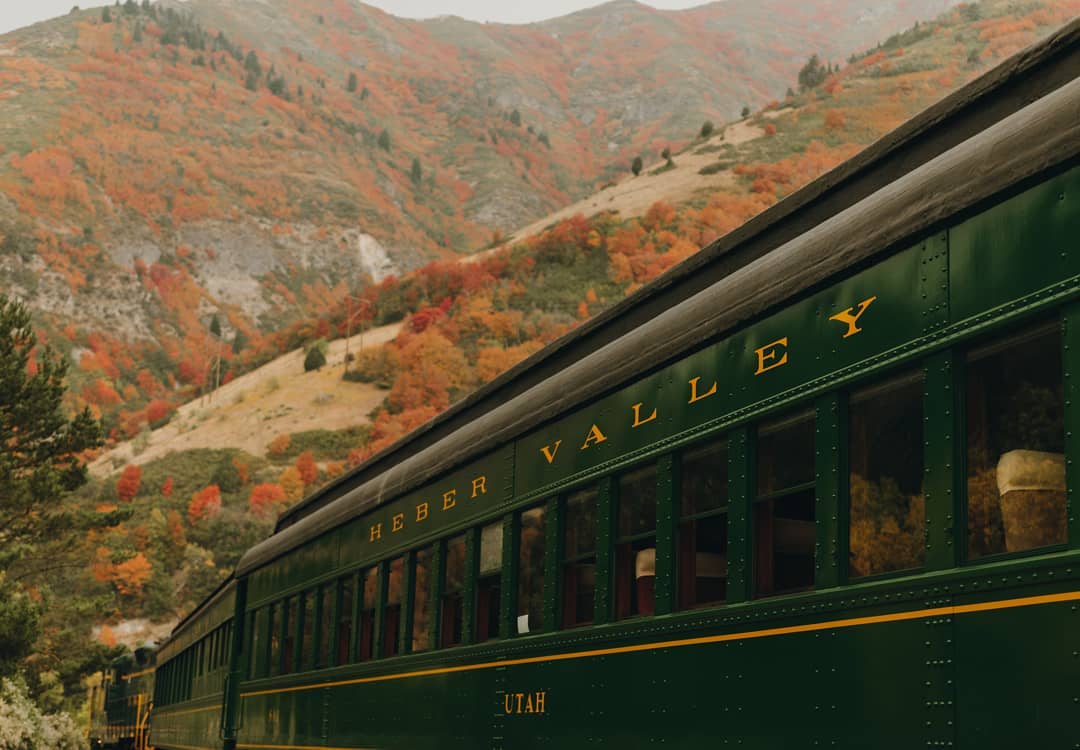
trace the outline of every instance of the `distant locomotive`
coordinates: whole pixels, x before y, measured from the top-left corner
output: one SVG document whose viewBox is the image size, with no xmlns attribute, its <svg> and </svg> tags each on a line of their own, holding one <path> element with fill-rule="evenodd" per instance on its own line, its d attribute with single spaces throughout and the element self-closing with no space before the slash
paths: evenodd
<svg viewBox="0 0 1080 750">
<path fill-rule="evenodd" d="M 282 515 L 273 536 L 249 551 L 226 582 L 177 626 L 158 652 L 151 744 L 162 750 L 487 750 L 736 746 L 744 748 L 1075 747 L 1080 741 L 1080 512 L 1080 20 L 972 83 L 451 409 L 423 428 Z M 114 679 L 126 729 L 138 729 L 146 699 L 119 672 Z"/>
<path fill-rule="evenodd" d="M 91 688 L 89 742 L 90 750 L 146 750 L 148 746 L 150 713 L 153 701 L 155 662 L 155 653 L 153 648 L 138 648 L 133 653 L 117 659 L 103 675 L 100 683 Z"/>
</svg>

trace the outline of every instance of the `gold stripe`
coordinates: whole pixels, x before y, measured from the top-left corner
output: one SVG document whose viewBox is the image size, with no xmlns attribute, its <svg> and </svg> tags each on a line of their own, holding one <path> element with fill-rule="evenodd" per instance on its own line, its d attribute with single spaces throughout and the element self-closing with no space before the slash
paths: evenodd
<svg viewBox="0 0 1080 750">
<path fill-rule="evenodd" d="M 566 653 L 429 669 L 410 672 L 242 693 L 241 697 L 252 697 L 350 685 L 362 684 L 529 664 L 572 660 L 669 648 L 703 645 L 800 633 L 814 632 L 837 628 L 849 628 L 863 625 L 905 621 L 917 619 L 1023 607 L 1080 600 L 1080 591 L 1064 593 L 903 612 L 886 615 L 871 616 L 792 626 L 709 636 Z"/>
<path fill-rule="evenodd" d="M 221 710 L 221 704 L 216 704 L 197 708 L 189 709 L 181 711 L 171 711 L 168 709 L 155 709 L 155 714 L 161 716 L 179 716 L 202 712 L 210 710 Z"/>
<path fill-rule="evenodd" d="M 153 674 L 156 669 L 152 667 L 138 672 L 128 674 L 121 677 L 122 680 L 128 680 L 132 679 L 149 674 Z"/>
<path fill-rule="evenodd" d="M 168 743 L 164 744 L 155 745 L 156 748 L 177 748 L 180 750 L 214 750 L 214 748 L 206 746 L 195 746 L 183 745 L 172 743 Z"/>
<path fill-rule="evenodd" d="M 239 743 L 235 746 L 240 750 L 377 750 L 373 748 L 343 747 L 341 746 L 308 746 L 286 745 L 248 744 Z"/>
</svg>

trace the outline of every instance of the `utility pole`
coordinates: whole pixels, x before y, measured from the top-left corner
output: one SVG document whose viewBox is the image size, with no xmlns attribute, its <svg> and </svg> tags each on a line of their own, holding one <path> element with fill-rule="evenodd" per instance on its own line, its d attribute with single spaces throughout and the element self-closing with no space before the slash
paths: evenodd
<svg viewBox="0 0 1080 750">
<path fill-rule="evenodd" d="M 344 360 L 344 373 L 347 374 L 349 370 L 350 359 L 349 350 L 351 338 L 351 328 L 353 319 L 353 315 L 351 307 L 353 302 L 365 305 L 364 311 L 370 310 L 372 304 L 369 300 L 362 298 L 349 295 L 346 298 L 347 313 L 346 318 L 347 329 Z M 360 349 L 363 350 L 363 338 L 364 328 L 363 321 L 361 321 L 360 338 Z M 357 313 L 361 312 L 358 309 Z"/>
</svg>

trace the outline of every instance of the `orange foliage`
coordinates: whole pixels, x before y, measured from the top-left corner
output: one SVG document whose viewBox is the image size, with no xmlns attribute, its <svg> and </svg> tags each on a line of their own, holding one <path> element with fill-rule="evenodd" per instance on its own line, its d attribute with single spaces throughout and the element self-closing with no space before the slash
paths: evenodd
<svg viewBox="0 0 1080 750">
<path fill-rule="evenodd" d="M 288 452 L 291 442 L 290 434 L 282 434 L 277 436 L 271 441 L 267 447 L 267 454 L 273 457 L 280 457 Z"/>
<path fill-rule="evenodd" d="M 216 485 L 209 485 L 202 490 L 194 493 L 188 507 L 188 519 L 193 524 L 215 516 L 220 512 L 221 506 L 220 488 Z"/>
<path fill-rule="evenodd" d="M 171 497 L 172 493 L 173 493 L 174 481 L 172 477 L 169 477 L 163 485 L 161 491 L 162 496 L 167 497 Z"/>
<path fill-rule="evenodd" d="M 283 505 L 287 499 L 286 490 L 278 483 L 262 483 L 253 488 L 248 501 L 250 511 L 259 516 L 265 516 L 270 514 L 276 506 Z"/>
<path fill-rule="evenodd" d="M 318 479 L 319 470 L 311 451 L 304 451 L 298 457 L 295 466 L 305 486 L 313 485 Z"/>
<path fill-rule="evenodd" d="M 283 488 L 287 500 L 291 502 L 297 501 L 303 497 L 305 485 L 299 471 L 294 465 L 285 469 L 279 476 L 279 484 Z"/>
<path fill-rule="evenodd" d="M 122 563 L 113 566 L 111 580 L 118 592 L 122 595 L 137 595 L 141 593 L 144 585 L 151 575 L 152 565 L 142 552 Z"/>
</svg>

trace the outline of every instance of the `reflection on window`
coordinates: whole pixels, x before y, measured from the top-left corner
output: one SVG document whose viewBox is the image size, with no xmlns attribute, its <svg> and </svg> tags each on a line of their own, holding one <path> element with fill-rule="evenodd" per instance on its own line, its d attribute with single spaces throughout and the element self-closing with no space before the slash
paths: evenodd
<svg viewBox="0 0 1080 750">
<path fill-rule="evenodd" d="M 912 373 L 852 394 L 849 405 L 850 574 L 852 578 L 922 567 L 924 559 L 925 504 L 922 490 L 923 466 L 923 378 L 921 373 Z"/>
<path fill-rule="evenodd" d="M 757 489 L 754 507 L 755 572 L 755 592 L 757 596 L 768 596 L 812 587 L 814 580 L 814 554 L 816 541 L 814 467 L 814 416 L 812 412 L 803 412 L 764 425 L 758 430 L 757 449 Z"/>
<path fill-rule="evenodd" d="M 260 661 L 260 652 L 263 642 L 260 636 L 264 627 L 263 623 L 266 613 L 266 608 L 261 608 L 249 614 L 248 619 L 248 678 L 252 679 L 263 676 Z"/>
<path fill-rule="evenodd" d="M 281 603 L 269 605 L 269 615 L 268 619 L 269 627 L 269 636 L 267 640 L 266 674 L 273 676 L 280 674 L 280 668 L 281 650 L 280 646 L 281 626 Z"/>
<path fill-rule="evenodd" d="M 289 597 L 286 607 L 283 626 L 284 630 L 282 662 L 282 674 L 288 674 L 295 671 L 296 632 L 298 628 L 299 618 L 299 596 Z"/>
<path fill-rule="evenodd" d="M 411 651 L 416 652 L 430 648 L 431 603 L 430 599 L 431 585 L 431 566 L 432 552 L 429 547 L 415 551 L 415 574 L 413 596 L 413 615 L 412 626 Z"/>
<path fill-rule="evenodd" d="M 358 661 L 367 661 L 374 657 L 374 646 L 376 611 L 378 604 L 379 566 L 373 566 L 361 574 L 359 581 L 361 592 L 359 619 L 357 632 L 356 657 Z M 396 641 L 397 628 L 396 623 L 393 630 Z"/>
<path fill-rule="evenodd" d="M 502 547 L 503 533 L 502 522 L 496 522 L 482 528 L 480 538 L 479 573 L 477 584 L 477 591 L 475 625 L 476 643 L 499 637 L 502 560 Z"/>
<path fill-rule="evenodd" d="M 1064 408 L 1060 329 L 1055 323 L 998 342 L 969 353 L 967 371 L 967 467 L 969 558 L 1066 543 L 1066 497 L 1064 444 Z"/>
<path fill-rule="evenodd" d="M 302 630 L 301 649 L 297 665 L 298 671 L 305 671 L 311 667 L 313 662 L 314 629 L 315 625 L 315 590 L 310 590 L 300 597 L 298 606 L 301 613 Z"/>
<path fill-rule="evenodd" d="M 401 629 L 401 615 L 404 580 L 404 557 L 399 557 L 390 562 L 388 573 L 387 597 L 382 626 L 382 656 L 393 656 L 398 654 L 399 646 L 399 637 Z"/>
<path fill-rule="evenodd" d="M 615 595 L 616 619 L 622 619 L 638 615 L 651 615 L 654 610 L 656 499 L 657 473 L 654 464 L 631 471 L 619 477 L 617 501 L 618 509 L 615 572 Z"/>
<path fill-rule="evenodd" d="M 441 646 L 446 647 L 460 644 L 462 640 L 463 612 L 465 576 L 466 537 L 461 535 L 447 541 L 443 583 L 442 616 L 440 625 L 441 637 Z M 419 575 L 417 580 L 419 585 Z"/>
<path fill-rule="evenodd" d="M 332 628 L 332 597 L 334 589 L 333 584 L 323 584 L 320 589 L 320 606 L 318 614 L 319 626 L 319 634 L 316 661 L 315 668 L 323 668 L 329 665 Z"/>
<path fill-rule="evenodd" d="M 341 665 L 349 662 L 349 646 L 352 630 L 354 580 L 351 576 L 339 579 L 338 584 L 339 597 L 338 612 L 338 622 L 336 644 L 337 664 Z"/>
<path fill-rule="evenodd" d="M 680 609 L 689 609 L 725 601 L 727 583 L 728 444 L 725 440 L 688 450 L 681 458 L 681 491 L 677 578 Z"/>
<path fill-rule="evenodd" d="M 562 626 L 567 627 L 591 623 L 594 615 L 597 519 L 596 515 L 597 489 L 591 488 L 569 495 L 564 502 L 564 555 L 562 569 Z"/>
<path fill-rule="evenodd" d="M 545 551 L 545 508 L 541 506 L 520 513 L 519 566 L 517 612 L 517 633 L 535 632 L 543 628 L 543 610 Z"/>
</svg>

